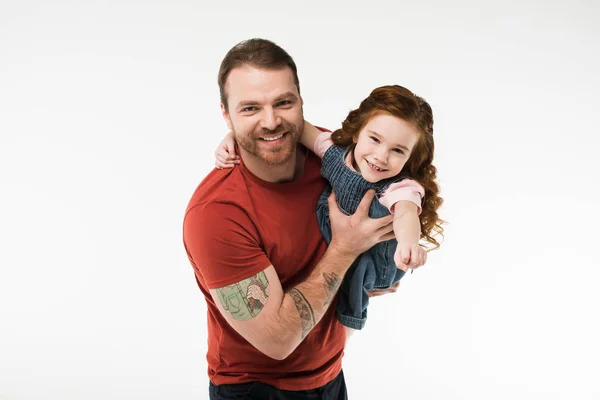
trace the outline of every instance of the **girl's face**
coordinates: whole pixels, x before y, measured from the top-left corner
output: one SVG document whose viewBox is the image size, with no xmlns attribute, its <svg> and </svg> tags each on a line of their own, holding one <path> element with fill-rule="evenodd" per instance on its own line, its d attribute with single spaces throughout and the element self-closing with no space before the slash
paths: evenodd
<svg viewBox="0 0 600 400">
<path fill-rule="evenodd" d="M 370 182 L 375 182 L 398 175 L 409 158 L 412 151 L 417 142 L 419 133 L 413 125 L 400 118 L 385 113 L 381 113 L 371 117 L 363 129 L 359 132 L 358 138 L 353 138 L 356 145 L 354 149 L 354 165 L 365 179 Z"/>
</svg>

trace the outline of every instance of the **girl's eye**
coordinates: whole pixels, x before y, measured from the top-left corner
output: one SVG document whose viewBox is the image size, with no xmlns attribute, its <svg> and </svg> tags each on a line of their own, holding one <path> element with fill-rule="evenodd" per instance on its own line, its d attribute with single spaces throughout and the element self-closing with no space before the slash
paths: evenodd
<svg viewBox="0 0 600 400">
<path fill-rule="evenodd" d="M 372 136 L 370 137 L 375 143 L 379 143 L 380 142 L 379 139 L 375 138 L 377 137 Z"/>
<path fill-rule="evenodd" d="M 404 153 L 401 149 L 397 148 L 396 148 L 392 150 L 400 154 L 404 154 Z"/>
</svg>

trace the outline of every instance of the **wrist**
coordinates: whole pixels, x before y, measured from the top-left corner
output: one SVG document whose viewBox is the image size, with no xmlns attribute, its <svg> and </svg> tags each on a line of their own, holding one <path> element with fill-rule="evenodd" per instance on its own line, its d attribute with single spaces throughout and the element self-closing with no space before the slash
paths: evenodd
<svg viewBox="0 0 600 400">
<path fill-rule="evenodd" d="M 356 252 L 356 250 L 345 246 L 339 245 L 334 239 L 329 245 L 326 253 L 335 260 L 341 264 L 346 265 L 348 268 L 360 254 Z"/>
</svg>

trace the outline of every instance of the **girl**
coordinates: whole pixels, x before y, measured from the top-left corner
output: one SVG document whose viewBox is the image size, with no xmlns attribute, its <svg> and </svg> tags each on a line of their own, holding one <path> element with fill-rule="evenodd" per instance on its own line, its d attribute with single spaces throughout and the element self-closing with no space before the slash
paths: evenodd
<svg viewBox="0 0 600 400">
<path fill-rule="evenodd" d="M 393 227 L 396 239 L 380 243 L 361 255 L 349 269 L 342 283 L 336 311 L 340 322 L 347 327 L 362 330 L 367 319 L 368 290 L 388 288 L 402 278 L 408 268 L 414 269 L 425 264 L 428 250 L 438 248 L 439 244 L 433 236 L 443 232 L 437 211 L 442 203 L 436 179 L 436 169 L 432 164 L 434 150 L 432 109 L 428 103 L 404 87 L 396 85 L 376 88 L 361 104 L 358 109 L 351 111 L 339 129 L 332 133 L 323 132 L 306 122 L 300 142 L 322 158 L 322 175 L 330 184 L 322 194 L 317 205 L 317 215 L 321 231 L 328 244 L 331 240 L 331 229 L 329 219 L 327 198 L 334 189 L 339 208 L 348 215 L 353 214 L 367 190 L 376 189 L 377 195 L 370 207 L 369 214 L 373 219 L 394 213 Z M 235 154 L 233 136 L 230 132 L 216 151 L 217 168 L 230 168 L 240 161 Z M 422 238 L 424 246 L 418 244 Z"/>
</svg>

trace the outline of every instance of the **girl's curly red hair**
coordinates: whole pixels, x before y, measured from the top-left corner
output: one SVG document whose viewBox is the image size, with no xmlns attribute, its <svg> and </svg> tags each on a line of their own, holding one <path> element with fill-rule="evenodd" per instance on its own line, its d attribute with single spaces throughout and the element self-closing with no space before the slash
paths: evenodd
<svg viewBox="0 0 600 400">
<path fill-rule="evenodd" d="M 419 138 L 413 150 L 400 175 L 407 175 L 422 185 L 425 191 L 422 203 L 422 211 L 420 215 L 421 237 L 429 244 L 428 248 L 432 250 L 438 248 L 441 244 L 433 237 L 439 235 L 443 237 L 442 221 L 438 216 L 437 210 L 444 201 L 439 195 L 439 188 L 437 182 L 437 168 L 432 164 L 434 153 L 433 126 L 433 116 L 431 106 L 423 99 L 402 86 L 390 85 L 374 89 L 366 99 L 362 101 L 358 109 L 352 110 L 342 124 L 342 128 L 333 132 L 332 137 L 333 143 L 341 147 L 354 146 L 354 141 L 367 123 L 369 119 L 378 114 L 387 113 L 414 124 L 419 133 Z"/>
</svg>

